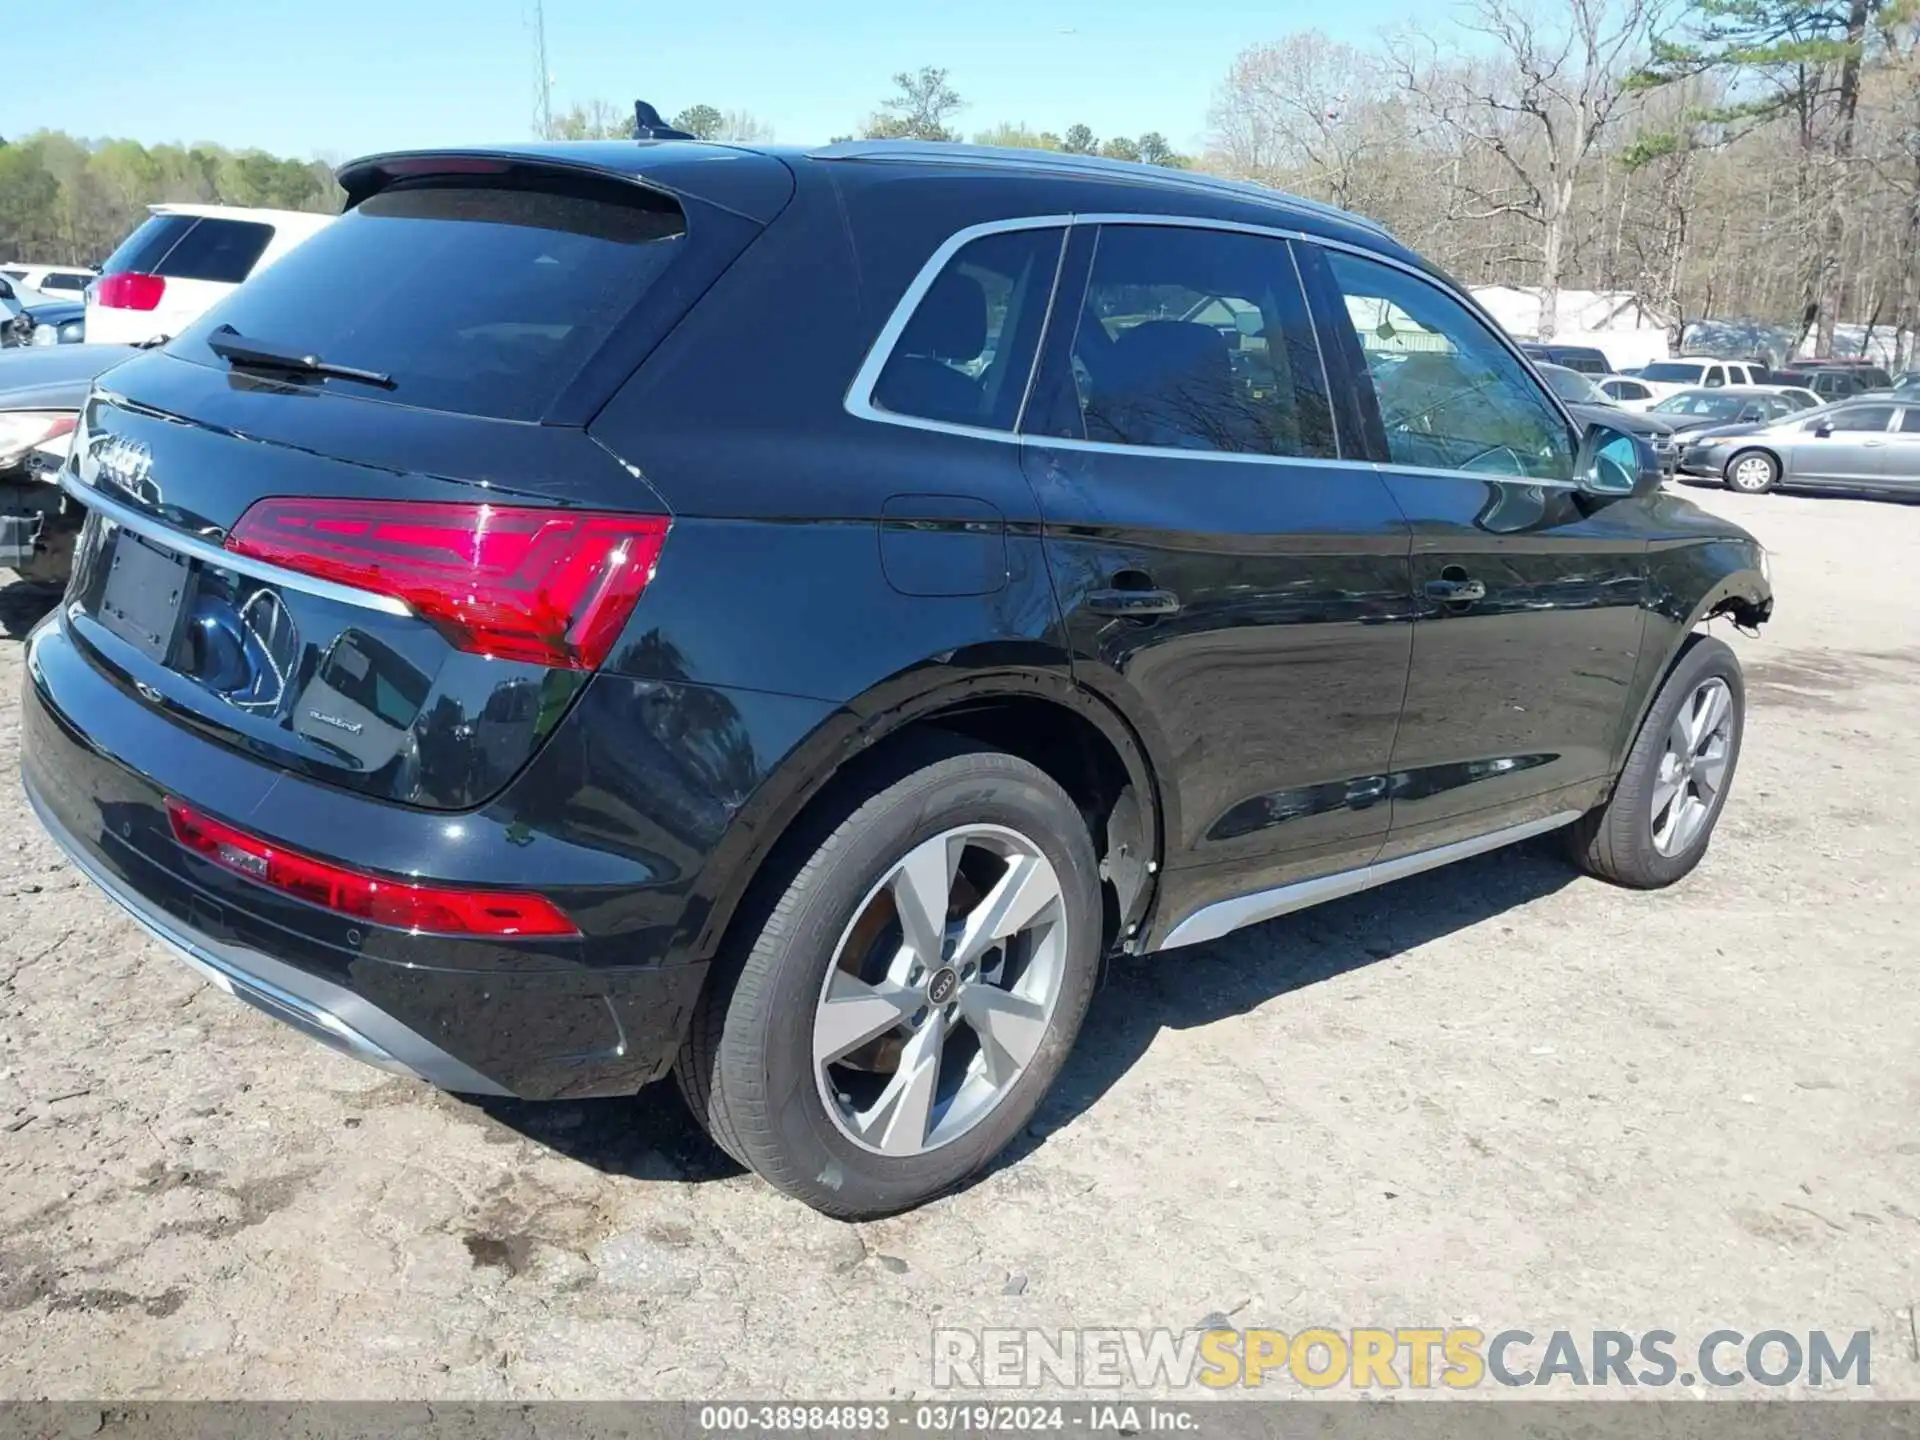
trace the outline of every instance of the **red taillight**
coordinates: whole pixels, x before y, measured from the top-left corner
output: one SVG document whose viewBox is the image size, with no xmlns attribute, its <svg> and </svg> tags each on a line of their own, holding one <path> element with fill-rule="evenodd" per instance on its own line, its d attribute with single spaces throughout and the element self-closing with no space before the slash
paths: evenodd
<svg viewBox="0 0 1920 1440">
<path fill-rule="evenodd" d="M 258 501 L 243 514 L 225 542 L 228 550 L 339 583 L 403 599 L 460 649 L 559 668 L 594 669 L 604 661 L 651 577 L 670 523 L 665 518 L 520 507 L 422 502 L 313 498 L 272 498 Z"/>
<path fill-rule="evenodd" d="M 140 311 L 152 311 L 158 307 L 165 293 L 166 281 L 162 276 L 133 272 L 122 272 L 101 277 L 93 283 L 93 296 L 95 303 L 102 307 Z"/>
<path fill-rule="evenodd" d="M 206 816 L 179 801 L 169 798 L 165 804 L 172 830 L 179 843 L 216 864 L 256 882 L 325 909 L 381 925 L 419 932 L 460 936 L 575 936 L 580 932 L 552 902 L 537 894 L 426 886 L 358 873 L 278 846 Z"/>
</svg>

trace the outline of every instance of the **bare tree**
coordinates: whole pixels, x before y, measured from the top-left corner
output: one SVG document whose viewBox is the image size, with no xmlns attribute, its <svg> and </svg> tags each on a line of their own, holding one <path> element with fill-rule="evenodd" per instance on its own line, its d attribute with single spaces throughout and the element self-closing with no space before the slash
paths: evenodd
<svg viewBox="0 0 1920 1440">
<path fill-rule="evenodd" d="M 1344 208 L 1358 209 L 1362 178 L 1382 133 L 1355 120 L 1361 112 L 1380 103 L 1387 88 L 1387 72 L 1378 58 L 1311 29 L 1246 51 L 1236 59 L 1209 115 L 1216 158 L 1235 175 L 1298 185 Z"/>
<path fill-rule="evenodd" d="M 1400 85 L 1423 114 L 1449 135 L 1474 164 L 1460 167 L 1459 178 L 1466 206 L 1455 218 L 1474 222 L 1509 216 L 1529 229 L 1540 260 L 1541 338 L 1551 338 L 1557 324 L 1558 297 L 1567 268 L 1576 190 L 1583 171 L 1621 115 L 1630 77 L 1664 19 L 1668 0 L 1567 0 L 1563 10 L 1535 10 L 1524 0 L 1477 0 L 1462 27 L 1493 43 L 1492 57 L 1442 52 L 1430 41 L 1407 35 L 1395 46 L 1393 59 Z"/>
<path fill-rule="evenodd" d="M 948 82 L 946 69 L 928 66 L 916 72 L 899 72 L 893 78 L 897 94 L 883 102 L 879 111 L 869 118 L 865 128 L 866 138 L 950 141 L 959 138 L 947 123 L 966 104 Z"/>
</svg>

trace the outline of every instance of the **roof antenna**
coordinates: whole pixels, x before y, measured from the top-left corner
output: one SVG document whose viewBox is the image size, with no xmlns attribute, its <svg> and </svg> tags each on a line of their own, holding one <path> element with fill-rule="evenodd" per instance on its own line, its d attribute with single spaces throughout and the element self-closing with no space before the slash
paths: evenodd
<svg viewBox="0 0 1920 1440">
<path fill-rule="evenodd" d="M 692 140 L 698 138 L 689 132 L 671 128 L 660 116 L 654 106 L 643 100 L 635 100 L 634 105 L 634 138 L 640 140 Z"/>
</svg>

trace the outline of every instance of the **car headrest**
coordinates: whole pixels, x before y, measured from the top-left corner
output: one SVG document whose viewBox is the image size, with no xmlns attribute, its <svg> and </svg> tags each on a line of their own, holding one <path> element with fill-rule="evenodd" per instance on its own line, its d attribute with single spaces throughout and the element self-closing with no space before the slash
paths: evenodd
<svg viewBox="0 0 1920 1440">
<path fill-rule="evenodd" d="M 969 362 L 979 357 L 986 347 L 988 331 L 988 308 L 984 288 L 974 276 L 950 269 L 943 272 L 920 302 L 903 333 L 897 352 L 903 355 L 930 357 L 953 362 Z"/>
</svg>

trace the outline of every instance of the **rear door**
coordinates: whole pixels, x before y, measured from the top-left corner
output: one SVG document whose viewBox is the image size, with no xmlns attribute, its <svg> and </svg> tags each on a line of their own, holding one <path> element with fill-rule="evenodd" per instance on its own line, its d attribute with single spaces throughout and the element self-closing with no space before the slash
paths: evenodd
<svg viewBox="0 0 1920 1440">
<path fill-rule="evenodd" d="M 1047 555 L 1079 677 L 1128 713 L 1159 760 L 1167 828 L 1164 903 L 1181 916 L 1208 902 L 1368 862 L 1388 830 L 1387 774 L 1410 654 L 1409 528 L 1371 465 L 1339 452 L 1324 371 L 1288 241 L 1189 222 L 1145 219 L 1075 227 L 1023 436 L 1023 460 L 1044 514 Z"/>
<path fill-rule="evenodd" d="M 1881 482 L 1889 488 L 1920 493 L 1920 400 L 1902 409 L 1896 428 L 1889 431 Z"/>
<path fill-rule="evenodd" d="M 1582 495 L 1571 482 L 1578 437 L 1567 417 L 1491 325 L 1440 285 L 1411 269 L 1340 250 L 1302 247 L 1309 278 L 1347 323 L 1335 327 L 1339 358 L 1362 407 L 1367 443 L 1385 483 L 1413 528 L 1412 577 L 1419 605 L 1406 703 L 1392 761 L 1393 831 L 1383 859 L 1546 819 L 1572 804 L 1566 793 L 1610 772 L 1640 643 L 1646 543 L 1631 502 L 1607 503 Z"/>
</svg>

